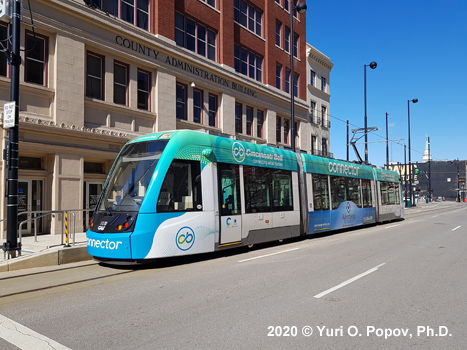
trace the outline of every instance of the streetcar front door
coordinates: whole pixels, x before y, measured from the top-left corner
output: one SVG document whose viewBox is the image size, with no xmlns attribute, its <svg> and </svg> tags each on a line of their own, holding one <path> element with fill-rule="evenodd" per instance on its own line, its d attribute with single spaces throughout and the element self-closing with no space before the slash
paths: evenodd
<svg viewBox="0 0 467 350">
<path fill-rule="evenodd" d="M 238 242 L 241 242 L 242 237 L 241 218 L 241 202 L 240 179 L 240 170 L 239 165 L 218 163 L 219 181 L 219 186 L 220 238 L 220 245 Z"/>
</svg>

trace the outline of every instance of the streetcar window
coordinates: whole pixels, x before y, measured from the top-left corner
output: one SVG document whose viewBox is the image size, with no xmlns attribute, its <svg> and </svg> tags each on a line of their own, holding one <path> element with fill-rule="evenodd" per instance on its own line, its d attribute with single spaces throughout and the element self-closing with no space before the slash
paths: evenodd
<svg viewBox="0 0 467 350">
<path fill-rule="evenodd" d="M 332 175 L 331 180 L 332 209 L 338 209 L 340 205 L 344 202 L 348 200 L 347 191 L 346 189 L 347 185 L 347 179 L 343 177 L 333 177 Z"/>
<path fill-rule="evenodd" d="M 143 199 L 146 193 L 157 163 L 168 141 L 153 141 L 149 142 L 133 143 L 126 146 L 121 152 L 107 181 L 101 201 L 98 206 L 99 210 L 111 212 L 115 211 L 120 212 L 135 212 L 139 211 Z"/>
<path fill-rule="evenodd" d="M 270 178 L 271 169 L 244 166 L 244 185 L 246 213 L 269 212 L 271 211 L 271 207 Z"/>
<path fill-rule="evenodd" d="M 293 211 L 292 188 L 292 179 L 290 171 L 280 170 L 273 170 L 272 176 L 273 198 L 273 211 Z"/>
<path fill-rule="evenodd" d="M 363 180 L 362 178 L 362 187 L 363 207 L 365 208 L 372 207 L 371 190 L 371 180 Z"/>
<path fill-rule="evenodd" d="M 357 207 L 361 208 L 362 206 L 361 194 L 360 187 L 360 179 L 353 178 L 349 178 L 347 179 L 348 185 L 348 200 L 349 200 L 355 203 Z"/>
<path fill-rule="evenodd" d="M 158 200 L 157 205 L 157 211 L 162 212 L 185 211 L 202 210 L 201 184 L 201 178 L 200 163 L 195 161 L 174 160 L 171 165 L 164 180 Z"/>
<path fill-rule="evenodd" d="M 277 211 L 293 211 L 292 181 L 292 172 L 279 169 L 272 169 L 244 166 L 244 186 L 246 213 L 253 213 Z"/>
<path fill-rule="evenodd" d="M 221 215 L 234 215 L 241 214 L 240 184 L 239 165 L 234 165 L 218 163 L 218 167 L 219 171 L 220 191 Z"/>
<path fill-rule="evenodd" d="M 328 180 L 328 176 L 324 175 L 313 174 L 313 205 L 315 211 L 322 210 L 329 210 L 329 197 Z"/>
<path fill-rule="evenodd" d="M 383 205 L 387 205 L 400 204 L 399 191 L 399 184 L 390 182 L 381 181 L 380 183 L 381 203 Z"/>
<path fill-rule="evenodd" d="M 343 177 L 331 177 L 331 185 L 332 209 L 338 209 L 341 204 L 346 201 L 352 201 L 357 207 L 362 208 L 363 202 L 365 206 L 371 206 L 371 195 L 369 186 L 369 182 L 365 182 L 363 179 L 363 184 L 364 185 L 360 186 L 360 179 Z"/>
<path fill-rule="evenodd" d="M 397 183 L 392 184 L 394 185 L 395 194 L 396 200 L 396 204 L 399 205 L 400 203 L 400 185 L 401 184 Z"/>
</svg>

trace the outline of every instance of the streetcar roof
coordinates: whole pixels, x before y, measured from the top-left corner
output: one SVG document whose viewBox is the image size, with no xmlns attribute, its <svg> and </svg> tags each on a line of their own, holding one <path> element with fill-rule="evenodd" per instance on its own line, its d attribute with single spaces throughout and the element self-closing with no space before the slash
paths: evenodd
<svg viewBox="0 0 467 350">
<path fill-rule="evenodd" d="M 174 153 L 173 158 L 191 160 L 199 160 L 203 162 L 203 158 L 207 161 L 229 163 L 289 170 L 297 171 L 296 153 L 282 149 L 214 135 L 203 132 L 190 130 L 177 130 L 175 131 L 168 131 L 142 136 L 135 139 L 129 142 L 143 142 L 161 140 L 169 140 L 166 150 Z"/>
</svg>

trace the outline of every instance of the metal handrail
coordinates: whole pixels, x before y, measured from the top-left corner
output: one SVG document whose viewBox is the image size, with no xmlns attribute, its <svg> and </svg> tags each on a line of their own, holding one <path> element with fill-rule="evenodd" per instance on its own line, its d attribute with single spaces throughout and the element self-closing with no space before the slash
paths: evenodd
<svg viewBox="0 0 467 350">
<path fill-rule="evenodd" d="M 39 211 L 25 211 L 18 213 L 18 216 L 23 215 L 33 214 L 35 216 L 27 220 L 22 221 L 19 225 L 19 229 L 18 233 L 20 244 L 22 240 L 22 225 L 27 222 L 35 220 L 34 231 L 35 242 L 37 242 L 37 224 L 36 220 L 46 216 L 51 215 L 57 213 L 61 213 L 64 217 L 66 212 L 71 213 L 73 217 L 73 245 L 75 245 L 76 227 L 75 212 L 91 212 L 95 211 L 95 207 L 91 209 L 83 209 L 61 210 L 55 210 L 49 211 L 45 210 Z M 65 229 L 64 230 L 65 224 L 65 220 L 63 220 L 62 230 L 61 237 L 61 244 L 63 244 L 63 236 Z M 0 220 L 0 222 L 8 220 L 5 218 Z M 36 216 L 36 214 L 41 214 L 39 213 L 43 213 L 42 215 Z"/>
<path fill-rule="evenodd" d="M 44 214 L 37 216 L 32 217 L 34 218 L 27 219 L 23 221 L 19 224 L 19 238 L 21 244 L 22 238 L 22 225 L 27 222 L 34 220 L 34 221 L 42 217 L 53 214 L 57 213 L 61 213 L 64 217 L 66 211 L 68 210 L 55 210 L 53 211 L 36 211 L 28 212 L 28 214 L 34 214 L 42 212 L 44 212 Z M 35 222 L 35 231 L 34 235 L 35 239 L 35 242 L 37 242 L 37 222 Z M 62 245 L 63 243 L 63 236 L 64 230 L 63 228 L 65 224 L 64 219 L 63 222 L 61 240 Z M 73 246 L 75 243 L 73 238 L 73 240 Z M 73 222 L 74 220 L 74 214 L 73 216 Z M 75 234 L 73 234 L 73 237 L 75 237 Z M 23 214 L 25 213 L 24 211 Z"/>
</svg>

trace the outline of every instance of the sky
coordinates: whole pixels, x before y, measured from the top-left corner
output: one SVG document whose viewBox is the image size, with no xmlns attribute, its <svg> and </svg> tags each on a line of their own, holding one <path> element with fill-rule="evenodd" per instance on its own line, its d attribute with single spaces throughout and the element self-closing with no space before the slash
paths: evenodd
<svg viewBox="0 0 467 350">
<path fill-rule="evenodd" d="M 369 162 L 382 167 L 386 162 L 386 113 L 388 113 L 389 140 L 402 140 L 389 142 L 389 162 L 404 162 L 404 144 L 407 145 L 407 162 L 409 158 L 408 137 L 408 101 L 417 98 L 419 103 L 410 103 L 410 137 L 412 162 L 421 162 L 426 144 L 426 135 L 430 136 L 432 160 L 467 160 L 467 0 L 307 0 L 307 42 L 330 58 L 334 65 L 330 77 L 330 105 L 331 125 L 330 150 L 336 159 L 346 159 L 347 119 L 351 129 L 364 128 L 364 66 L 377 61 L 377 68 L 373 70 L 367 67 L 367 126 L 380 128 L 368 135 L 368 146 Z M 356 147 L 364 160 L 364 143 Z M 350 147 L 349 160 L 357 160 L 355 153 Z"/>
</svg>

